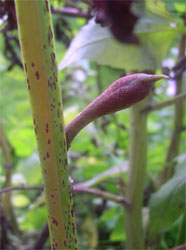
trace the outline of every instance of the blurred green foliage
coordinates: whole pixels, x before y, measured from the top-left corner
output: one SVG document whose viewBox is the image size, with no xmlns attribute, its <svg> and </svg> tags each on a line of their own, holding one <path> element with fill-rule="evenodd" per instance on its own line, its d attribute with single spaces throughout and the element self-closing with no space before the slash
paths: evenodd
<svg viewBox="0 0 186 250">
<path fill-rule="evenodd" d="M 140 28 L 151 28 L 146 30 L 143 47 L 152 53 L 150 57 L 153 67 L 148 61 L 143 60 L 143 56 L 148 56 L 143 50 L 139 56 L 134 51 L 130 54 L 132 48 L 126 46 L 124 55 L 120 50 L 122 61 L 118 66 L 111 63 L 115 53 L 110 44 L 107 58 L 102 55 L 102 60 L 94 54 L 94 50 L 103 49 L 99 43 L 94 48 L 86 47 L 84 52 L 76 51 L 74 59 L 70 58 L 74 63 L 60 73 L 66 125 L 76 115 L 92 100 L 115 80 L 126 73 L 126 70 L 152 69 L 160 74 L 163 60 L 168 59 L 175 64 L 178 52 L 178 42 L 183 30 L 181 15 L 185 8 L 184 1 L 165 1 L 148 1 L 161 3 L 153 14 L 156 22 L 151 24 L 156 25 L 158 14 L 170 26 L 170 20 L 175 23 L 176 29 L 172 31 L 169 26 L 169 35 L 165 34 L 160 20 L 155 33 L 150 26 L 143 26 L 143 18 Z M 87 126 L 77 137 L 73 142 L 69 152 L 69 160 L 70 174 L 75 183 L 85 183 L 96 178 L 104 172 L 104 178 L 97 182 L 92 186 L 121 196 L 121 191 L 126 183 L 127 171 L 122 171 L 110 176 L 107 171 L 112 168 L 121 166 L 127 161 L 129 153 L 129 110 L 124 110 L 112 115 L 104 117 Z M 184 199 L 185 181 L 185 169 L 178 163 L 175 174 L 167 183 L 160 187 L 158 183 L 160 174 L 164 164 L 173 126 L 174 106 L 169 107 L 150 113 L 148 117 L 148 155 L 147 174 L 145 182 L 146 192 L 150 192 L 150 207 L 147 202 L 145 206 L 150 213 L 148 223 L 153 229 L 153 233 L 163 232 L 160 248 L 165 250 L 176 245 L 176 233 L 182 222 L 181 215 L 185 212 L 181 204 Z M 14 66 L 11 70 L 7 70 L 9 62 L 4 55 L 4 41 L 3 34 L 0 34 L 0 120 L 10 144 L 13 149 L 12 158 L 13 165 L 12 172 L 12 185 L 42 185 L 42 181 L 28 96 L 24 73 L 18 66 Z M 119 204 L 86 194 L 76 194 L 74 209 L 77 219 L 80 249 L 123 249 L 125 242 L 123 207 Z M 12 200 L 20 228 L 29 242 L 30 231 L 40 232 L 46 221 L 46 211 L 41 195 L 41 191 L 36 190 L 30 191 L 25 190 L 12 193 Z M 70 40 L 77 34 L 81 36 L 81 32 L 78 34 L 79 30 L 86 24 L 86 20 L 82 18 L 63 17 L 54 13 L 53 18 L 54 28 L 58 23 L 60 28 Z M 157 103 L 165 101 L 172 97 L 166 95 L 170 89 L 168 81 L 162 81 L 155 86 L 152 103 Z M 66 53 L 66 58 L 71 52 L 71 48 L 67 53 L 68 42 L 65 44 L 63 39 L 56 39 L 57 60 L 59 64 Z M 2 152 L 0 149 L 0 188 L 3 188 L 5 177 L 5 171 Z M 181 135 L 180 155 L 184 154 L 186 135 L 183 131 Z M 90 29 L 83 39 L 97 39 Z M 86 11 L 88 7 L 80 1 L 79 6 Z M 65 6 L 65 2 L 59 2 L 59 7 Z M 79 59 L 83 58 L 95 59 L 91 61 Z M 186 82 L 186 74 L 183 74 L 183 82 Z M 86 234 L 87 228 L 91 228 L 90 232 Z M 153 191 L 149 190 L 152 184 Z M 154 11 L 154 6 L 149 7 Z M 101 62 L 101 66 L 96 63 Z M 58 1 L 53 2 L 57 5 Z M 181 183 L 180 178 L 184 179 Z M 34 206 L 35 202 L 39 205 Z"/>
</svg>

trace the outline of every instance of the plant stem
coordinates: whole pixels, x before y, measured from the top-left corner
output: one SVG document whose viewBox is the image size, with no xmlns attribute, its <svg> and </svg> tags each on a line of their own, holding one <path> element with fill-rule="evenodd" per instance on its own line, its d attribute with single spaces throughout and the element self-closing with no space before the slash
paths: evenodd
<svg viewBox="0 0 186 250">
<path fill-rule="evenodd" d="M 12 159 L 12 149 L 4 132 L 3 127 L 0 119 L 0 147 L 2 151 L 3 161 L 4 159 L 5 175 L 6 176 L 5 179 L 4 188 L 10 188 L 12 183 L 12 168 L 13 164 Z M 3 214 L 4 214 L 8 223 L 10 223 L 11 221 L 12 228 L 15 233 L 19 233 L 19 229 L 15 214 L 12 206 L 11 199 L 11 193 L 6 193 L 8 194 L 4 194 L 3 196 L 0 200 L 2 203 Z"/>
<path fill-rule="evenodd" d="M 65 139 L 62 106 L 58 77 L 57 65 L 56 60 L 50 9 L 48 0 L 23 0 L 16 0 L 16 8 L 18 23 L 21 46 L 28 89 L 33 115 L 33 120 L 36 136 L 44 184 L 44 188 L 46 204 L 48 215 L 49 230 L 52 249 L 77 249 L 76 228 L 72 205 L 72 197 L 68 171 L 66 143 Z"/>
<path fill-rule="evenodd" d="M 146 167 L 147 149 L 147 114 L 140 111 L 147 105 L 148 99 L 146 99 L 132 107 L 130 113 L 130 148 L 129 165 L 128 182 L 127 180 L 126 197 L 127 201 L 131 204 L 132 208 L 130 210 L 125 208 L 125 220 L 127 240 L 126 241 L 126 249 L 144 249 L 144 238 L 142 222 L 142 212 L 144 184 L 145 171 Z"/>
<path fill-rule="evenodd" d="M 121 203 L 125 205 L 129 208 L 130 208 L 130 205 L 123 196 L 115 195 L 111 193 L 97 189 L 93 188 L 90 188 L 80 184 L 77 184 L 73 186 L 72 189 L 73 194 L 83 193 L 90 194 L 100 197 L 107 200 L 111 200 L 116 202 Z M 19 186 L 17 187 L 10 187 L 4 188 L 0 190 L 0 195 L 2 195 L 2 194 L 14 191 L 31 190 L 39 190 L 43 191 L 43 187 L 41 186 Z"/>
<path fill-rule="evenodd" d="M 174 158 L 178 155 L 181 136 L 181 132 L 183 131 L 183 121 L 185 110 L 184 104 L 185 103 L 180 100 L 175 103 L 174 118 L 174 127 L 172 133 L 170 142 L 166 157 L 165 164 L 162 171 L 160 181 L 161 184 L 166 182 L 172 175 L 174 172 L 175 163 L 174 162 Z M 184 91 L 184 86 L 183 82 L 184 80 L 182 78 L 183 74 L 180 74 L 178 78 L 176 80 L 176 96 L 182 94 Z M 179 48 L 179 53 L 177 61 L 184 56 L 185 52 L 186 36 L 184 33 L 181 38 Z"/>
<path fill-rule="evenodd" d="M 180 228 L 179 228 L 176 241 L 176 245 L 178 245 L 182 244 L 186 242 L 186 212 L 184 212 L 184 214 L 182 216 L 182 220 L 180 224 Z"/>
<path fill-rule="evenodd" d="M 175 97 L 168 100 L 164 102 L 159 103 L 151 105 L 147 105 L 142 111 L 143 112 L 149 112 L 158 110 L 169 106 L 181 101 L 185 101 L 186 99 L 186 93 L 182 93 L 180 94 L 175 96 Z"/>
</svg>

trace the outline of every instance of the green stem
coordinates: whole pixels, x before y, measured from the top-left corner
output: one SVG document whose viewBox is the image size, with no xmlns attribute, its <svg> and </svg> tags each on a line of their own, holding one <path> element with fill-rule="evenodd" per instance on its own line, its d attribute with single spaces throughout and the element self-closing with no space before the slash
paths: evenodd
<svg viewBox="0 0 186 250">
<path fill-rule="evenodd" d="M 0 121 L 0 149 L 2 150 L 2 154 L 4 162 L 5 172 L 5 179 L 4 188 L 10 188 L 12 183 L 12 169 L 13 165 L 12 158 L 12 149 L 4 132 L 1 120 Z M 15 233 L 20 233 L 18 225 L 16 218 L 11 201 L 11 193 L 7 193 L 7 194 L 2 195 L 4 196 L 0 199 L 0 203 L 2 203 L 3 214 L 5 215 L 7 221 L 10 222 L 11 222 L 12 228 Z"/>
<path fill-rule="evenodd" d="M 76 228 L 72 205 L 72 197 L 68 171 L 66 143 L 65 139 L 62 106 L 58 77 L 57 65 L 56 60 L 50 9 L 48 0 L 23 0 L 16 0 L 16 8 L 19 32 L 25 72 L 26 76 L 29 95 L 32 109 L 34 126 L 35 130 L 40 160 L 42 171 L 47 211 L 48 211 L 48 222 L 52 249 L 77 249 Z"/>
<path fill-rule="evenodd" d="M 178 102 L 179 102 L 183 101 L 182 102 L 186 100 L 186 93 L 184 93 L 186 92 L 182 93 L 164 102 L 159 103 L 155 104 L 151 104 L 145 107 L 142 111 L 143 112 L 149 112 L 159 110 L 163 108 L 165 108 L 171 105 L 173 105 Z"/>
<path fill-rule="evenodd" d="M 179 150 L 181 138 L 181 133 L 183 130 L 184 125 L 183 123 L 185 112 L 185 103 L 180 100 L 175 103 L 174 110 L 174 125 L 169 146 L 168 149 L 166 157 L 165 164 L 162 171 L 160 179 L 160 184 L 164 183 L 172 176 L 174 172 L 175 164 L 174 158 L 179 154 Z M 185 89 L 184 83 L 184 79 L 183 72 L 176 80 L 176 95 L 175 97 L 184 93 L 185 92 L 184 87 Z M 185 53 L 186 36 L 184 33 L 181 38 L 180 42 L 179 49 L 178 61 L 183 57 Z"/>
<path fill-rule="evenodd" d="M 184 212 L 184 214 L 182 216 L 182 220 L 180 224 L 180 227 L 178 232 L 176 241 L 176 245 L 178 245 L 182 244 L 186 242 L 186 212 Z"/>
<path fill-rule="evenodd" d="M 127 201 L 132 205 L 132 209 L 125 209 L 125 220 L 127 240 L 126 241 L 126 249 L 144 249 L 144 236 L 142 222 L 143 193 L 144 187 L 144 181 L 146 164 L 147 152 L 147 114 L 140 112 L 146 105 L 149 99 L 145 99 L 145 100 L 137 104 L 131 108 L 130 119 L 130 125 L 131 123 L 130 132 L 130 149 L 129 166 L 128 181 L 126 191 L 126 197 Z"/>
</svg>

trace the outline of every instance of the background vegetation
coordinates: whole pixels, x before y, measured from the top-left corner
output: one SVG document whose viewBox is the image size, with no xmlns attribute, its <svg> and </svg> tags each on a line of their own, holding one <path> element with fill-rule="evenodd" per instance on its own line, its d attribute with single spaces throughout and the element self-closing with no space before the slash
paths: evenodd
<svg viewBox="0 0 186 250">
<path fill-rule="evenodd" d="M 89 1 L 77 1 L 51 1 L 56 42 L 57 59 L 59 64 L 59 73 L 64 107 L 65 125 L 87 105 L 115 80 L 124 75 L 135 72 L 150 72 L 169 75 L 173 80 L 157 82 L 152 95 L 146 103 L 143 112 L 147 112 L 147 167 L 144 181 L 143 220 L 146 248 L 159 249 L 184 249 L 186 241 L 185 222 L 186 156 L 185 133 L 186 119 L 184 112 L 185 84 L 186 80 L 185 33 L 185 1 L 143 1 L 136 9 L 140 17 L 134 32 L 140 39 L 140 45 L 127 43 L 121 44 L 114 40 L 107 27 L 102 27 L 92 20 L 88 22 L 94 14 Z M 47 218 L 42 189 L 42 179 L 26 83 L 21 61 L 21 54 L 19 46 L 13 3 L 9 0 L 7 6 L 2 1 L 0 7 L 1 14 L 0 53 L 0 185 L 1 191 L 0 202 L 1 245 L 2 249 L 30 249 L 34 246 L 46 222 Z M 114 114 L 100 118 L 81 131 L 72 144 L 68 154 L 71 181 L 77 187 L 74 197 L 74 204 L 80 249 L 125 249 L 126 239 L 125 222 L 122 196 L 126 194 L 129 153 L 131 135 L 130 126 L 129 109 Z M 45 232 L 44 241 L 39 243 L 39 248 L 49 249 L 50 245 Z M 9 192 L 2 192 L 11 186 L 22 188 Z M 96 190 L 105 191 L 115 196 L 108 196 L 104 193 Z M 144 133 L 145 127 L 139 132 Z M 182 248 L 175 247 L 182 244 Z"/>
</svg>

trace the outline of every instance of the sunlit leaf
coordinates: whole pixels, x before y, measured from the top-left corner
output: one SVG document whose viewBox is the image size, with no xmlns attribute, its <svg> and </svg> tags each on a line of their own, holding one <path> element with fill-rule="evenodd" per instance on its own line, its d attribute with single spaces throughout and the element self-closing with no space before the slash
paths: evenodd
<svg viewBox="0 0 186 250">
<path fill-rule="evenodd" d="M 152 234 L 157 233 L 164 230 L 168 227 L 177 219 L 178 219 L 185 210 L 185 205 L 186 205 L 185 201 L 186 179 L 186 162 L 185 160 L 183 161 L 177 165 L 176 171 L 174 176 L 166 183 L 155 193 L 151 197 L 149 205 L 150 209 L 150 230 Z"/>
<path fill-rule="evenodd" d="M 115 166 L 106 171 L 105 171 L 102 173 L 87 181 L 83 183 L 81 184 L 88 187 L 89 187 L 97 184 L 109 178 L 114 177 L 119 175 L 123 172 L 126 172 L 128 168 L 128 163 L 127 162 L 123 163 L 123 164 L 119 166 Z"/>
<path fill-rule="evenodd" d="M 18 195 L 14 195 L 13 198 L 13 205 L 18 208 L 20 208 L 28 206 L 28 205 L 30 202 L 30 201 L 26 195 L 20 194 L 16 194 Z"/>
<path fill-rule="evenodd" d="M 123 213 L 121 213 L 116 223 L 116 225 L 114 229 L 111 234 L 110 239 L 112 241 L 124 241 L 126 238 L 125 230 L 124 229 L 124 217 Z"/>
<path fill-rule="evenodd" d="M 87 25 L 83 27 L 73 41 L 67 53 L 59 65 L 60 70 L 75 62 L 77 62 L 81 59 L 86 59 L 94 61 L 100 64 L 107 65 L 118 68 L 129 70 L 146 70 L 144 69 L 155 70 L 161 66 L 161 62 L 172 40 L 177 33 L 184 32 L 183 27 L 173 22 L 165 16 L 157 15 L 151 13 L 140 19 L 140 20 L 136 28 L 135 33 L 140 38 L 140 46 L 134 45 L 121 44 L 114 39 L 107 27 L 102 27 L 93 20 L 90 21 Z"/>
</svg>

